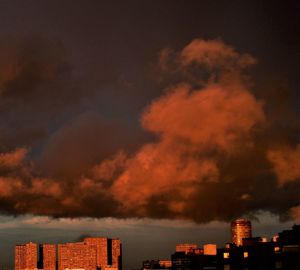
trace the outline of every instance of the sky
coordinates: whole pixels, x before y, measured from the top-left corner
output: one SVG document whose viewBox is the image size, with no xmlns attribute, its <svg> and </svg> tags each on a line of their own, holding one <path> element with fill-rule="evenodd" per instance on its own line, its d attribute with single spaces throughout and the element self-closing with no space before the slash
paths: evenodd
<svg viewBox="0 0 300 270">
<path fill-rule="evenodd" d="M 47 242 L 76 241 L 85 235 L 120 237 L 122 241 L 125 269 L 139 268 L 142 260 L 170 256 L 177 242 L 194 242 L 200 245 L 207 242 L 215 242 L 221 245 L 230 240 L 229 229 L 230 220 L 243 216 L 254 221 L 255 234 L 270 236 L 300 220 L 300 162 L 299 109 L 300 25 L 297 7 L 294 1 L 137 1 L 28 1 L 2 0 L 0 6 L 0 224 L 2 264 L 12 266 L 14 245 L 28 241 Z"/>
</svg>

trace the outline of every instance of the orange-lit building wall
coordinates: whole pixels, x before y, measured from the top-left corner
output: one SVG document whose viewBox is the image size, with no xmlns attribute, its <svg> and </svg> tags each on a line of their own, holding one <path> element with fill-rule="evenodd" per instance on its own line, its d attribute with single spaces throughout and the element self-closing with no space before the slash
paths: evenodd
<svg viewBox="0 0 300 270">
<path fill-rule="evenodd" d="M 18 270 L 25 269 L 25 257 L 24 246 L 22 245 L 19 245 L 15 246 L 15 270 Z"/>
<path fill-rule="evenodd" d="M 58 244 L 58 270 L 75 269 L 96 270 L 97 266 L 97 262 L 96 249 L 94 245 L 89 245 L 82 242 L 74 243 Z"/>
<path fill-rule="evenodd" d="M 89 237 L 84 239 L 84 243 L 88 245 L 93 246 L 96 248 L 96 254 L 97 260 L 96 258 L 97 263 L 97 267 L 99 267 L 103 270 L 108 264 L 108 240 L 107 238 L 99 237 Z"/>
<path fill-rule="evenodd" d="M 22 269 L 30 270 L 37 269 L 37 244 L 31 242 L 23 245 L 16 245 L 15 248 L 15 270 L 24 270 Z"/>
<path fill-rule="evenodd" d="M 217 255 L 217 248 L 216 244 L 207 244 L 203 246 L 204 254 L 205 255 Z"/>
<path fill-rule="evenodd" d="M 119 239 L 112 239 L 112 267 L 120 269 L 121 252 L 121 243 Z"/>
<path fill-rule="evenodd" d="M 54 244 L 42 244 L 40 247 L 40 252 L 42 252 L 42 258 L 43 266 L 43 270 L 55 270 L 56 268 L 56 245 Z M 41 257 L 41 254 L 40 255 Z"/>
<path fill-rule="evenodd" d="M 96 248 L 97 256 L 97 267 L 102 269 L 100 270 L 109 269 L 116 269 L 121 269 L 121 243 L 119 239 L 112 239 L 100 237 L 88 237 L 84 239 L 84 243 L 87 245 L 93 246 Z"/>
</svg>

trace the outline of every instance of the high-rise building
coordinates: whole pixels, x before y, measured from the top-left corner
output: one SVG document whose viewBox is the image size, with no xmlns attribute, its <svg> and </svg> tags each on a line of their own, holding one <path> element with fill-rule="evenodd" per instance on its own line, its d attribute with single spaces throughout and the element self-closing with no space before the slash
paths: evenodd
<svg viewBox="0 0 300 270">
<path fill-rule="evenodd" d="M 241 246 L 243 243 L 243 238 L 251 238 L 252 236 L 252 231 L 251 222 L 248 220 L 242 219 L 239 219 L 232 221 L 231 226 L 231 228 L 232 242 L 238 246 Z"/>
<path fill-rule="evenodd" d="M 48 270 L 63 270 L 70 269 L 93 270 L 122 270 L 122 255 L 120 239 L 113 239 L 101 237 L 87 237 L 81 242 L 74 243 L 58 244 L 58 260 L 56 261 L 56 244 L 43 244 L 39 245 L 39 260 L 37 261 L 38 254 L 37 249 L 37 244 L 33 243 L 30 243 L 22 245 L 17 245 L 15 248 L 15 270 L 35 270 L 39 269 Z"/>
<path fill-rule="evenodd" d="M 120 240 L 118 239 L 114 239 L 99 237 L 88 237 L 84 239 L 84 243 L 91 246 L 95 247 L 97 256 L 97 267 L 101 269 L 102 270 L 108 269 L 112 269 L 121 270 L 122 266 L 121 244 Z"/>
<path fill-rule="evenodd" d="M 75 243 L 58 244 L 58 270 L 73 269 L 97 270 L 97 258 L 96 253 L 97 255 L 96 247 L 93 245 L 89 245 L 83 242 L 79 242 Z"/>
<path fill-rule="evenodd" d="M 37 268 L 37 244 L 31 242 L 23 245 L 16 245 L 15 248 L 15 270 L 36 270 Z"/>
<path fill-rule="evenodd" d="M 100 237 L 88 237 L 84 239 L 84 243 L 88 245 L 93 246 L 96 248 L 96 257 L 97 267 L 102 269 L 103 270 L 108 264 L 108 238 Z"/>
<path fill-rule="evenodd" d="M 56 270 L 56 245 L 54 244 L 41 244 L 39 247 L 39 268 L 45 270 Z"/>
<path fill-rule="evenodd" d="M 122 259 L 121 254 L 121 244 L 120 239 L 112 239 L 112 267 L 120 270 L 121 268 L 122 263 L 121 260 Z"/>
</svg>

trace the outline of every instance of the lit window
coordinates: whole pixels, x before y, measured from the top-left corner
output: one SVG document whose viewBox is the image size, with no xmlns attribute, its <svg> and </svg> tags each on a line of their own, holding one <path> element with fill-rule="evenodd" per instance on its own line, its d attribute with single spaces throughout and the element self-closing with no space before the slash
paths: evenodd
<svg viewBox="0 0 300 270">
<path fill-rule="evenodd" d="M 274 251 L 277 253 L 280 252 L 280 247 L 276 246 L 278 247 L 274 247 Z"/>
<path fill-rule="evenodd" d="M 223 254 L 223 258 L 226 259 L 227 259 L 231 256 L 229 256 L 229 252 L 224 252 Z"/>
<path fill-rule="evenodd" d="M 243 252 L 244 258 L 248 258 L 248 252 L 244 252 L 244 254 Z"/>
</svg>

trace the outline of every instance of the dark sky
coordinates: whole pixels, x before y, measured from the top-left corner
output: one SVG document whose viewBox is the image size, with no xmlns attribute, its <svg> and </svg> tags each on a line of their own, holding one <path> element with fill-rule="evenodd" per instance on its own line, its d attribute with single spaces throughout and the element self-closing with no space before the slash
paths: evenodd
<svg viewBox="0 0 300 270">
<path fill-rule="evenodd" d="M 273 218 L 265 234 L 271 235 L 280 226 L 274 221 L 295 222 L 300 218 L 300 153 L 299 120 L 300 27 L 299 8 L 296 1 L 60 1 L 3 1 L 0 5 L 0 208 L 3 220 L 11 217 L 15 225 L 6 226 L 3 221 L 1 235 L 17 233 L 8 244 L 13 246 L 22 233 L 23 215 L 33 217 L 75 218 L 77 226 L 69 241 L 83 233 L 81 218 L 101 218 L 113 217 L 114 227 L 120 221 L 120 227 L 112 232 L 124 236 L 127 255 L 137 247 L 133 233 L 121 228 L 124 221 L 134 223 L 134 230 L 147 242 L 155 235 L 166 234 L 165 244 L 166 250 L 173 250 L 174 239 L 192 241 L 185 222 L 195 222 L 193 230 L 200 226 L 196 242 L 202 243 L 203 226 L 214 230 L 214 222 L 221 222 L 216 235 L 211 241 L 221 243 L 226 237 L 224 223 L 241 216 L 253 218 L 270 214 Z M 173 229 L 166 233 L 165 219 L 183 223 L 184 238 L 176 237 L 178 230 Z M 55 228 L 49 228 L 50 240 L 61 234 L 66 225 L 58 221 Z M 163 223 L 163 227 L 139 223 L 139 217 Z M 141 262 L 129 255 L 125 267 L 138 267 Z M 26 229 L 35 229 L 36 222 L 25 225 Z M 148 255 L 144 249 L 137 257 L 141 259 Z M 32 238 L 46 238 L 39 232 Z M 7 263 L 11 255 L 7 255 L 3 263 Z"/>
</svg>

